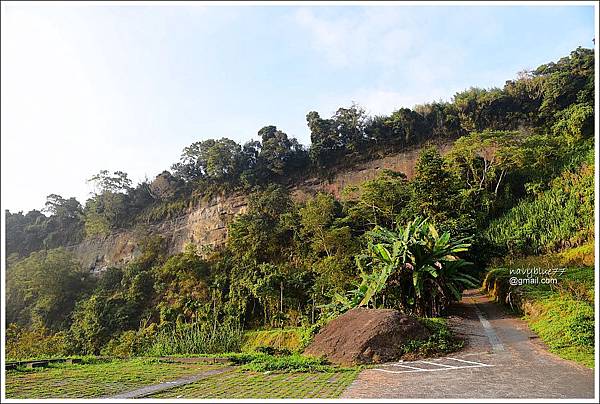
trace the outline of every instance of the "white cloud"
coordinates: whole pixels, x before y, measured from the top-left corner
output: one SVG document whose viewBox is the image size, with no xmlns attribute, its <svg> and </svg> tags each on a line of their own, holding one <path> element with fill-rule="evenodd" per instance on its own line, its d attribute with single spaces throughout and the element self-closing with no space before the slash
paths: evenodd
<svg viewBox="0 0 600 404">
<path fill-rule="evenodd" d="M 409 21 L 401 12 L 387 8 L 367 8 L 362 12 L 344 16 L 337 15 L 333 18 L 317 16 L 313 9 L 303 8 L 296 12 L 295 19 L 299 26 L 305 29 L 311 37 L 312 45 L 317 51 L 321 52 L 328 62 L 337 67 L 355 66 L 373 62 L 385 65 L 394 65 L 400 63 L 403 55 L 412 50 L 417 41 L 412 30 L 405 28 Z"/>
<path fill-rule="evenodd" d="M 443 98 L 443 94 L 438 91 L 433 90 L 427 93 L 416 94 L 411 92 L 400 92 L 381 90 L 373 90 L 371 91 L 365 91 L 361 94 L 355 97 L 356 102 L 364 107 L 370 114 L 375 115 L 389 114 L 394 111 L 402 107 L 411 108 L 418 104 L 429 102 Z"/>
<path fill-rule="evenodd" d="M 332 68 L 344 71 L 351 69 L 368 69 L 370 78 L 359 89 L 349 93 L 333 93 L 322 95 L 320 104 L 325 114 L 341 105 L 355 101 L 374 114 L 387 114 L 401 107 L 412 107 L 417 104 L 442 99 L 448 100 L 458 89 L 453 87 L 457 74 L 463 66 L 465 55 L 461 48 L 442 37 L 436 36 L 434 26 L 438 22 L 414 18 L 413 10 L 403 7 L 367 7 L 348 14 L 338 13 L 328 15 L 320 9 L 301 9 L 295 15 L 296 21 L 306 32 L 314 49 L 322 55 Z"/>
</svg>

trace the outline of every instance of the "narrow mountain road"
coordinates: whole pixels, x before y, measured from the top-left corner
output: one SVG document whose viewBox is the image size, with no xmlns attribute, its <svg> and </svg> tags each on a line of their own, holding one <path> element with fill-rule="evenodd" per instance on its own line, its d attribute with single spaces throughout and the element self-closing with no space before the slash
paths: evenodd
<svg viewBox="0 0 600 404">
<path fill-rule="evenodd" d="M 459 398 L 481 399 L 486 398 L 549 398 L 594 399 L 594 371 L 583 366 L 564 360 L 549 352 L 542 342 L 531 332 L 525 322 L 506 313 L 504 309 L 475 290 L 465 291 L 462 302 L 453 307 L 450 314 L 450 324 L 456 333 L 466 339 L 465 348 L 459 352 L 440 358 L 435 358 L 422 361 L 388 363 L 362 372 L 343 394 L 341 398 L 384 398 L 388 399 L 425 398 L 446 399 Z"/>
</svg>

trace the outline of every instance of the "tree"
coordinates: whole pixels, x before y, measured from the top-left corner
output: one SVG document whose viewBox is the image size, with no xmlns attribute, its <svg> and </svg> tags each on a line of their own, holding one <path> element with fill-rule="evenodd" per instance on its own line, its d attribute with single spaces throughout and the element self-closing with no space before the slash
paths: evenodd
<svg viewBox="0 0 600 404">
<path fill-rule="evenodd" d="M 86 205 L 84 210 L 85 216 L 85 231 L 88 236 L 101 235 L 105 235 L 114 230 L 127 224 L 131 218 L 129 215 L 129 199 L 127 194 L 106 191 L 91 198 L 86 201 Z"/>
<path fill-rule="evenodd" d="M 112 175 L 106 170 L 102 170 L 87 181 L 94 184 L 94 195 L 86 201 L 84 212 L 85 231 L 88 236 L 99 235 L 106 235 L 111 231 L 126 226 L 132 222 L 133 217 L 151 203 L 154 199 L 147 180 L 140 183 L 134 188 L 127 174 L 121 171 L 115 171 Z"/>
<path fill-rule="evenodd" d="M 424 123 L 431 137 L 438 138 L 452 138 L 458 136 L 460 133 L 460 122 L 458 116 L 458 112 L 454 104 L 445 102 L 435 102 L 431 103 L 414 106 L 414 111 L 423 117 Z"/>
<path fill-rule="evenodd" d="M 120 171 L 116 171 L 111 175 L 108 170 L 101 170 L 99 173 L 91 177 L 88 181 L 94 184 L 95 194 L 99 194 L 107 192 L 114 193 L 121 193 L 129 191 L 131 189 L 132 181 L 128 177 L 127 173 Z"/>
<path fill-rule="evenodd" d="M 407 145 L 417 142 L 424 139 L 426 135 L 425 130 L 425 123 L 422 116 L 408 108 L 402 108 L 392 113 L 392 114 L 385 123 L 392 129 L 392 135 L 396 144 Z"/>
<path fill-rule="evenodd" d="M 48 195 L 44 210 L 48 213 L 62 219 L 75 219 L 77 220 L 81 218 L 83 211 L 81 204 L 73 197 L 72 197 L 67 200 L 61 196 L 56 194 Z"/>
<path fill-rule="evenodd" d="M 332 196 L 322 193 L 318 193 L 314 199 L 308 200 L 304 206 L 299 211 L 303 234 L 311 236 L 314 251 L 318 253 L 323 251 L 328 256 L 332 256 L 332 249 L 329 242 L 328 230 L 338 213 L 335 211 L 340 209 Z"/>
<path fill-rule="evenodd" d="M 223 138 L 214 143 L 206 152 L 206 173 L 208 177 L 216 181 L 226 181 L 234 183 L 243 169 L 242 152 L 241 146 L 231 139 Z"/>
<path fill-rule="evenodd" d="M 339 108 L 332 118 L 332 121 L 338 137 L 341 147 L 346 149 L 346 154 L 356 154 L 360 152 L 366 139 L 365 129 L 368 121 L 365 110 L 356 104 L 352 104 L 349 108 Z"/>
<path fill-rule="evenodd" d="M 469 249 L 468 239 L 451 240 L 450 233 L 439 234 L 434 226 L 425 219 L 417 218 L 403 227 L 398 226 L 395 231 L 379 227 L 368 233 L 372 239 L 365 253 L 357 258 L 357 265 L 361 271 L 361 282 L 356 289 L 349 291 L 347 296 L 337 294 L 333 306 L 340 305 L 342 310 L 358 306 L 376 306 L 377 299 L 383 307 L 393 307 L 418 316 L 437 316 L 444 312 L 450 302 L 460 301 L 462 290 L 466 287 L 476 287 L 479 281 L 463 271 L 472 264 L 460 258 L 456 255 Z M 369 273 L 365 272 L 365 267 L 372 269 Z"/>
<path fill-rule="evenodd" d="M 552 62 L 542 65 L 532 72 L 533 76 L 542 78 L 541 88 L 543 96 L 539 111 L 541 119 L 551 126 L 555 121 L 555 114 L 572 104 L 583 103 L 593 106 L 594 100 L 594 53 L 592 49 L 579 47 L 568 56 L 561 58 L 557 63 Z"/>
<path fill-rule="evenodd" d="M 388 170 L 384 170 L 377 178 L 363 182 L 360 186 L 355 189 L 358 195 L 354 200 L 349 202 L 348 214 L 353 222 L 360 226 L 364 229 L 371 228 L 376 225 L 389 226 L 394 226 L 398 215 L 408 206 L 411 196 L 411 189 L 405 174 Z M 349 188 L 344 192 L 351 193 L 353 189 Z"/>
<path fill-rule="evenodd" d="M 112 336 L 132 327 L 131 321 L 133 317 L 130 311 L 131 307 L 124 299 L 118 296 L 109 296 L 102 294 L 93 294 L 87 299 L 79 301 L 73 312 L 73 323 L 69 331 L 73 339 L 72 342 L 78 352 L 89 355 L 99 355 L 102 347 L 110 340 Z"/>
<path fill-rule="evenodd" d="M 364 110 L 356 104 L 354 104 L 348 108 L 339 108 L 333 116 L 329 119 L 322 119 L 318 113 L 314 111 L 309 112 L 306 117 L 309 128 L 311 132 L 311 146 L 309 153 L 311 161 L 316 168 L 320 170 L 327 168 L 338 163 L 340 159 L 346 156 L 355 156 L 363 150 L 364 143 L 367 138 L 367 131 L 368 119 Z"/>
<path fill-rule="evenodd" d="M 569 145 L 573 145 L 582 140 L 588 138 L 592 138 L 594 133 L 594 109 L 592 105 L 588 104 L 573 104 L 556 113 L 557 122 L 553 125 L 552 130 L 555 135 L 565 138 Z"/>
<path fill-rule="evenodd" d="M 274 126 L 264 126 L 258 133 L 262 140 L 261 148 L 257 160 L 258 169 L 263 171 L 263 176 L 267 179 L 288 174 L 300 167 L 304 151 L 302 147 L 295 138 L 288 138 L 287 134 L 279 130 Z"/>
<path fill-rule="evenodd" d="M 211 139 L 194 143 L 184 149 L 181 156 L 180 162 L 172 166 L 175 176 L 179 177 L 188 182 L 191 182 L 203 179 L 207 179 L 218 182 L 224 182 L 233 184 L 238 182 L 240 175 L 244 168 L 244 160 L 241 146 L 231 139 L 226 138 L 222 138 L 218 140 Z"/>
<path fill-rule="evenodd" d="M 168 171 L 165 170 L 158 175 L 156 177 L 148 186 L 149 192 L 153 200 L 165 201 L 172 200 L 181 194 L 184 184 L 182 180 L 174 176 Z"/>
<path fill-rule="evenodd" d="M 342 146 L 336 137 L 334 131 L 334 124 L 332 120 L 321 118 L 318 112 L 312 111 L 306 115 L 307 123 L 311 133 L 311 145 L 309 153 L 312 164 L 318 169 L 322 169 L 328 167 L 333 161 L 337 160 L 337 153 Z"/>
<path fill-rule="evenodd" d="M 447 158 L 452 162 L 452 166 L 459 170 L 469 188 L 480 192 L 487 189 L 496 196 L 508 171 L 522 165 L 522 156 L 519 152 L 522 144 L 522 134 L 518 132 L 496 131 L 486 131 L 482 132 L 474 132 L 457 140 Z"/>
<path fill-rule="evenodd" d="M 229 224 L 227 244 L 235 256 L 245 263 L 279 262 L 287 259 L 287 251 L 291 246 L 293 232 L 286 217 L 292 214 L 293 204 L 287 190 L 282 187 L 273 185 L 263 191 L 254 193 L 250 198 L 248 212 L 238 216 Z"/>
<path fill-rule="evenodd" d="M 7 309 L 7 323 L 18 323 L 24 325 L 38 324 L 53 331 L 57 331 L 69 327 L 70 314 L 74 307 L 76 301 L 84 295 L 92 283 L 89 272 L 83 270 L 72 254 L 63 249 L 54 249 L 52 250 L 35 252 L 25 259 L 20 261 L 7 271 L 6 297 Z"/>
<path fill-rule="evenodd" d="M 420 153 L 415 168 L 415 175 L 411 182 L 412 194 L 411 203 L 410 203 L 413 213 L 429 216 L 433 222 L 440 222 L 445 220 L 453 209 L 457 193 L 455 178 L 447 168 L 444 161 L 436 147 L 432 146 L 423 149 Z"/>
</svg>

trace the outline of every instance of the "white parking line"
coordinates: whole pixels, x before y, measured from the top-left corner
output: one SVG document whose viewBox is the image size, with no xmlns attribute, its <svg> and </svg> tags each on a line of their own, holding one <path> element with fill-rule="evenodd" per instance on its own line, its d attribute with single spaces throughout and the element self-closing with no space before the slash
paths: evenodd
<svg viewBox="0 0 600 404">
<path fill-rule="evenodd" d="M 379 371 L 387 373 L 392 373 L 396 374 L 401 373 L 414 373 L 423 372 L 446 371 L 457 369 L 475 368 L 488 367 L 493 367 L 494 365 L 487 364 L 478 362 L 470 361 L 454 358 L 446 357 L 448 358 L 441 358 L 451 360 L 467 363 L 469 365 L 454 366 L 440 363 L 436 362 L 424 361 L 415 361 L 410 363 L 414 365 L 423 364 L 434 365 L 439 367 L 437 368 L 421 368 L 414 366 L 410 366 L 398 363 L 390 363 L 386 365 L 390 366 L 394 366 L 406 368 L 412 370 L 402 370 L 398 371 L 378 368 L 371 369 L 374 370 Z"/>
<path fill-rule="evenodd" d="M 423 370 L 422 368 L 414 367 L 401 364 L 398 364 L 392 363 L 388 365 L 402 367 L 413 369 L 416 370 Z"/>
<path fill-rule="evenodd" d="M 455 366 L 452 366 L 439 363 L 424 361 L 418 361 L 421 363 L 429 364 L 444 367 L 451 368 L 455 368 Z"/>
<path fill-rule="evenodd" d="M 445 359 L 448 359 L 462 362 L 476 364 L 474 365 L 485 366 L 492 366 L 494 365 L 490 365 L 477 362 L 464 360 L 455 358 L 448 357 Z"/>
<path fill-rule="evenodd" d="M 443 371 L 447 371 L 456 369 L 475 368 L 481 368 L 485 366 L 457 366 L 459 367 L 448 368 L 426 369 L 417 370 L 397 371 L 393 371 L 385 369 L 382 369 L 376 368 L 372 370 L 380 371 L 388 373 L 413 373 L 426 372 Z M 494 366 L 492 365 L 486 365 L 486 367 L 489 366 Z"/>
</svg>

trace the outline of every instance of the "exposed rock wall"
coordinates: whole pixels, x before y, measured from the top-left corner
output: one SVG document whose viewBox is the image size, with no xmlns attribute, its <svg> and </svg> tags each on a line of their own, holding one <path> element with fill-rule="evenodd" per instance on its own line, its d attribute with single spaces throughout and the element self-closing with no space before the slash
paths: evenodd
<svg viewBox="0 0 600 404">
<path fill-rule="evenodd" d="M 87 239 L 81 243 L 70 248 L 86 267 L 95 272 L 100 272 L 110 266 L 123 266 L 139 254 L 138 244 L 142 237 L 149 234 L 159 234 L 165 238 L 171 255 L 182 251 L 187 242 L 202 246 L 215 246 L 223 244 L 227 237 L 227 224 L 237 215 L 247 211 L 247 198 L 244 194 L 226 197 L 216 197 L 209 201 L 201 203 L 185 215 L 140 229 L 115 233 L 103 237 Z M 420 149 L 416 148 L 357 165 L 351 169 L 340 172 L 329 181 L 311 178 L 292 188 L 291 193 L 295 200 L 302 200 L 319 192 L 327 192 L 339 197 L 346 186 L 359 184 L 366 180 L 375 178 L 382 170 L 387 169 L 404 172 L 410 179 L 414 174 L 414 169 Z M 451 143 L 443 143 L 436 146 L 443 155 L 450 150 Z"/>
<path fill-rule="evenodd" d="M 144 227 L 110 234 L 103 237 L 90 238 L 70 248 L 81 261 L 84 266 L 94 272 L 100 272 L 111 266 L 123 266 L 136 257 L 140 252 L 138 246 L 143 237 L 153 234 L 159 234 L 165 238 L 170 255 L 182 251 L 187 243 L 191 243 L 201 246 L 214 246 L 223 244 L 227 236 L 227 224 L 237 215 L 245 212 L 247 208 L 247 198 L 241 195 L 227 197 L 217 197 L 210 201 L 201 203 L 187 214 L 179 217 Z"/>
<path fill-rule="evenodd" d="M 402 172 L 410 179 L 414 176 L 415 167 L 421 148 L 416 148 L 407 150 L 357 165 L 351 169 L 336 174 L 331 181 L 320 181 L 314 178 L 308 179 L 294 188 L 292 194 L 296 200 L 302 200 L 308 195 L 312 195 L 318 192 L 324 192 L 332 194 L 337 198 L 341 196 L 343 189 L 349 186 L 357 185 L 367 180 L 375 179 L 381 171 L 387 169 Z M 441 154 L 445 154 L 451 150 L 452 143 L 450 142 L 435 144 Z"/>
</svg>

